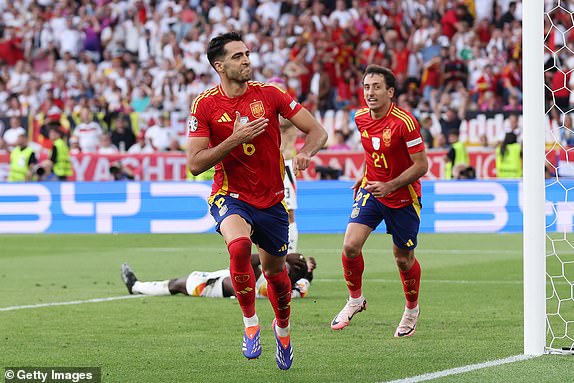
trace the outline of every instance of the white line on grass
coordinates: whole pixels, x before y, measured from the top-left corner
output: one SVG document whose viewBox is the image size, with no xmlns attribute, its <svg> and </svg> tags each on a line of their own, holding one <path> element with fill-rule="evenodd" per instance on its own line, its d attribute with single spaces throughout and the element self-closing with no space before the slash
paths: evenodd
<svg viewBox="0 0 574 383">
<path fill-rule="evenodd" d="M 143 295 L 126 295 L 124 296 L 119 296 L 103 298 L 98 298 L 92 299 L 61 302 L 43 303 L 39 304 L 16 306 L 6 307 L 0 308 L 0 312 L 5 311 L 12 311 L 17 310 L 38 308 L 69 305 L 76 305 L 88 303 L 95 303 L 104 302 L 134 298 L 140 298 L 145 296 Z"/>
<path fill-rule="evenodd" d="M 522 250 L 503 250 L 487 249 L 483 250 L 473 249 L 425 249 L 421 248 L 416 250 L 417 253 L 430 254 L 508 254 L 522 254 Z M 158 247 L 148 248 L 144 247 L 140 248 L 134 248 L 131 250 L 142 252 L 179 252 L 192 253 L 216 251 L 227 252 L 224 246 L 219 247 Z M 314 249 L 309 252 L 316 253 L 338 253 L 340 256 L 341 248 L 339 247 L 337 248 L 328 248 Z M 367 249 L 367 251 L 382 251 L 378 249 Z"/>
<path fill-rule="evenodd" d="M 419 375 L 413 377 L 390 381 L 385 382 L 387 383 L 414 383 L 426 381 L 458 374 L 465 373 L 481 369 L 493 367 L 516 362 L 530 359 L 535 357 L 528 355 L 518 355 L 487 362 L 469 365 L 465 366 L 441 371 Z"/>
<path fill-rule="evenodd" d="M 423 283 L 455 284 L 514 284 L 518 285 L 524 282 L 517 280 L 456 280 L 434 280 L 422 279 Z M 400 279 L 364 279 L 363 282 L 388 283 L 395 283 Z M 334 278 L 332 279 L 326 278 L 313 279 L 314 282 L 320 282 L 337 283 L 341 282 L 344 283 L 344 279 L 340 279 Z"/>
</svg>

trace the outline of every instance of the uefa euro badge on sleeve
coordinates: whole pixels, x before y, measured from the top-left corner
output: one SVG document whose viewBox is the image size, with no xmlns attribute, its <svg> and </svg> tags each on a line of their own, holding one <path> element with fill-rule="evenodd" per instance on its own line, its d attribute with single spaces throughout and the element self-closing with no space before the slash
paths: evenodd
<svg viewBox="0 0 574 383">
<path fill-rule="evenodd" d="M 378 137 L 372 137 L 372 143 L 374 150 L 379 150 L 380 148 L 381 139 Z"/>
<path fill-rule="evenodd" d="M 196 117 L 194 116 L 193 116 L 188 119 L 188 124 L 187 122 L 188 129 L 190 132 L 194 132 L 197 130 L 198 126 L 198 121 Z"/>
<path fill-rule="evenodd" d="M 360 210 L 360 208 L 358 207 L 354 207 L 351 214 L 351 218 L 355 218 L 358 217 Z"/>
</svg>

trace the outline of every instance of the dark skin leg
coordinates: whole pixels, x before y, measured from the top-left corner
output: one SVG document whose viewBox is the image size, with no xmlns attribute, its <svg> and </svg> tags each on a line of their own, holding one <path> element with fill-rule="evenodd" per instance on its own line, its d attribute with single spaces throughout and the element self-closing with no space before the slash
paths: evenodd
<svg viewBox="0 0 574 383">
<path fill-rule="evenodd" d="M 185 277 L 181 278 L 171 279 L 168 284 L 168 288 L 171 294 L 174 295 L 180 293 L 187 295 L 188 295 L 186 288 L 186 283 L 187 277 Z"/>
<path fill-rule="evenodd" d="M 180 293 L 185 295 L 189 295 L 186 289 L 186 285 L 187 277 L 183 277 L 181 278 L 171 279 L 168 284 L 169 292 L 174 295 Z M 230 278 L 226 277 L 223 281 L 223 296 L 226 297 L 235 296 L 235 292 Z M 255 252 L 251 257 L 251 264 L 253 268 L 255 275 L 256 281 L 261 275 L 259 256 Z"/>
<path fill-rule="evenodd" d="M 171 279 L 168 284 L 168 288 L 171 294 L 174 295 L 180 293 L 185 295 L 189 295 L 186 289 L 186 285 L 187 277 Z M 253 253 L 251 257 L 251 264 L 255 275 L 255 279 L 258 280 L 262 273 L 260 266 L 261 264 L 259 256 L 257 253 Z M 235 291 L 230 277 L 226 277 L 223 281 L 223 296 L 226 297 L 235 296 Z M 291 263 L 296 263 L 298 258 L 303 256 L 299 254 L 290 254 L 289 256 L 296 260 L 291 260 Z M 311 272 L 310 270 L 311 276 L 316 264 L 315 261 L 311 256 L 310 261 L 315 264 L 311 268 L 310 266 Z M 306 265 L 302 259 L 299 263 Z"/>
</svg>

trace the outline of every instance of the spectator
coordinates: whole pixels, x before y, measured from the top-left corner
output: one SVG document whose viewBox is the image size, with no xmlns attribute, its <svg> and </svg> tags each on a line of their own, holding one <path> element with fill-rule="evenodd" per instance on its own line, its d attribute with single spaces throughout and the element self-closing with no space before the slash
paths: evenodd
<svg viewBox="0 0 574 383">
<path fill-rule="evenodd" d="M 110 135 L 106 133 L 101 135 L 100 140 L 99 146 L 97 152 L 100 154 L 114 154 L 119 152 L 117 147 L 112 143 L 111 137 Z"/>
<path fill-rule="evenodd" d="M 17 145 L 18 137 L 22 135 L 27 135 L 26 131 L 21 125 L 21 119 L 18 117 L 11 117 L 9 120 L 9 124 L 8 129 L 4 131 L 2 137 L 7 146 L 10 151 Z"/>
<path fill-rule="evenodd" d="M 128 151 L 129 154 L 143 154 L 152 153 L 154 152 L 154 148 L 150 145 L 147 142 L 146 135 L 144 131 L 140 131 L 137 135 L 136 139 L 136 143 L 129 148 Z"/>
<path fill-rule="evenodd" d="M 82 153 L 81 146 L 80 148 L 79 140 L 76 136 L 72 136 L 69 141 L 70 148 L 69 153 L 72 155 L 76 155 Z"/>
<path fill-rule="evenodd" d="M 164 115 L 159 115 L 157 124 L 149 128 L 146 132 L 146 138 L 153 148 L 157 151 L 167 151 L 173 138 L 173 134 L 166 118 Z"/>
<path fill-rule="evenodd" d="M 458 108 L 453 107 L 451 103 L 452 99 L 451 95 L 447 93 L 443 93 L 439 102 L 437 104 L 436 98 L 439 92 L 434 92 L 434 96 L 431 95 L 431 106 L 435 115 L 441 126 L 441 132 L 445 139 L 450 132 L 455 131 L 458 133 L 461 124 L 466 114 L 466 95 L 464 96 L 464 100 L 460 102 L 460 104 Z M 446 107 L 446 112 L 444 118 L 443 117 L 442 112 Z M 462 88 L 460 90 L 464 91 Z"/>
<path fill-rule="evenodd" d="M 124 152 L 128 150 L 135 142 L 135 136 L 130 126 L 129 116 L 123 115 L 119 115 L 115 120 L 115 125 L 111 135 L 111 140 L 114 146 L 118 148 L 120 152 Z"/>
<path fill-rule="evenodd" d="M 289 87 L 296 97 L 312 109 L 326 110 L 358 107 L 362 99 L 357 73 L 362 65 L 372 62 L 394 67 L 400 80 L 397 95 L 408 94 L 406 101 L 417 115 L 420 98 L 430 101 L 431 92 L 452 93 L 453 106 L 458 108 L 457 81 L 461 81 L 472 90 L 472 107 L 516 109 L 521 101 L 520 1 L 475 0 L 471 11 L 467 6 L 471 1 L 449 1 L 369 2 L 334 0 L 327 2 L 294 1 L 214 0 L 135 2 L 133 7 L 126 6 L 127 2 L 86 0 L 82 2 L 67 2 L 64 7 L 58 2 L 42 1 L 41 10 L 35 2 L 26 2 L 10 8 L 9 20 L 0 39 L 0 57 L 7 58 L 6 63 L 0 65 L 0 114 L 11 116 L 33 114 L 37 125 L 56 120 L 66 129 L 82 108 L 88 107 L 105 130 L 113 126 L 114 113 L 139 112 L 143 121 L 158 113 L 165 114 L 187 109 L 192 98 L 213 85 L 213 72 L 201 54 L 209 37 L 230 28 L 241 28 L 250 47 L 255 80 L 286 73 Z M 568 16 L 549 31 L 549 47 L 565 45 Z M 564 73 L 569 73 L 572 66 L 564 67 L 563 53 L 555 65 Z M 440 56 L 441 46 L 446 47 L 444 56 Z M 509 59 L 516 61 L 504 68 Z M 547 71 L 548 77 L 557 71 Z M 489 70 L 484 79 L 478 79 Z M 554 80 L 560 82 L 559 73 Z"/>
<path fill-rule="evenodd" d="M 102 135 L 102 128 L 97 122 L 93 121 L 93 118 L 88 108 L 83 108 L 80 112 L 80 122 L 73 131 L 73 136 L 77 138 L 82 152 L 87 153 L 96 152 Z"/>
<path fill-rule="evenodd" d="M 349 150 L 352 148 L 345 142 L 347 141 L 347 137 L 342 130 L 335 130 L 334 133 L 334 143 L 327 148 L 330 150 Z"/>
<path fill-rule="evenodd" d="M 432 118 L 428 116 L 424 118 L 423 118 L 420 125 L 421 127 L 421 135 L 425 144 L 426 149 L 432 149 L 434 146 L 434 139 L 431 130 L 433 123 Z"/>
</svg>

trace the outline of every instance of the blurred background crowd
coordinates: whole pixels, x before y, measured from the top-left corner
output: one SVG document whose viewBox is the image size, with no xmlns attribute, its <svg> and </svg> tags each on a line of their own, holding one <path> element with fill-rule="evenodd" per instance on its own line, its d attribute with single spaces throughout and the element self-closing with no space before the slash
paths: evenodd
<svg viewBox="0 0 574 383">
<path fill-rule="evenodd" d="M 209 0 L 85 0 L 79 1 L 17 0 L 0 2 L 1 19 L 0 40 L 0 116 L 4 117 L 3 136 L 7 146 L 15 145 L 10 129 L 37 129 L 39 140 L 47 136 L 45 125 L 58 123 L 70 135 L 72 150 L 107 153 L 117 151 L 143 152 L 180 150 L 182 141 L 174 135 L 172 112 L 186 113 L 193 97 L 216 83 L 216 76 L 205 57 L 206 42 L 217 34 L 232 29 L 241 31 L 251 52 L 255 80 L 262 81 L 275 76 L 284 76 L 292 94 L 309 109 L 323 113 L 328 110 L 356 110 L 362 103 L 361 72 L 368 63 L 376 63 L 391 68 L 398 78 L 397 105 L 413 112 L 421 122 L 428 147 L 445 147 L 448 130 L 456 129 L 468 111 L 521 112 L 521 2 L 505 0 L 413 0 L 407 1 Z M 329 140 L 334 149 L 355 148 L 358 141 L 352 139 L 352 113 L 348 124 L 344 124 Z M 145 124 L 132 117 L 134 113 L 146 115 Z"/>
</svg>

